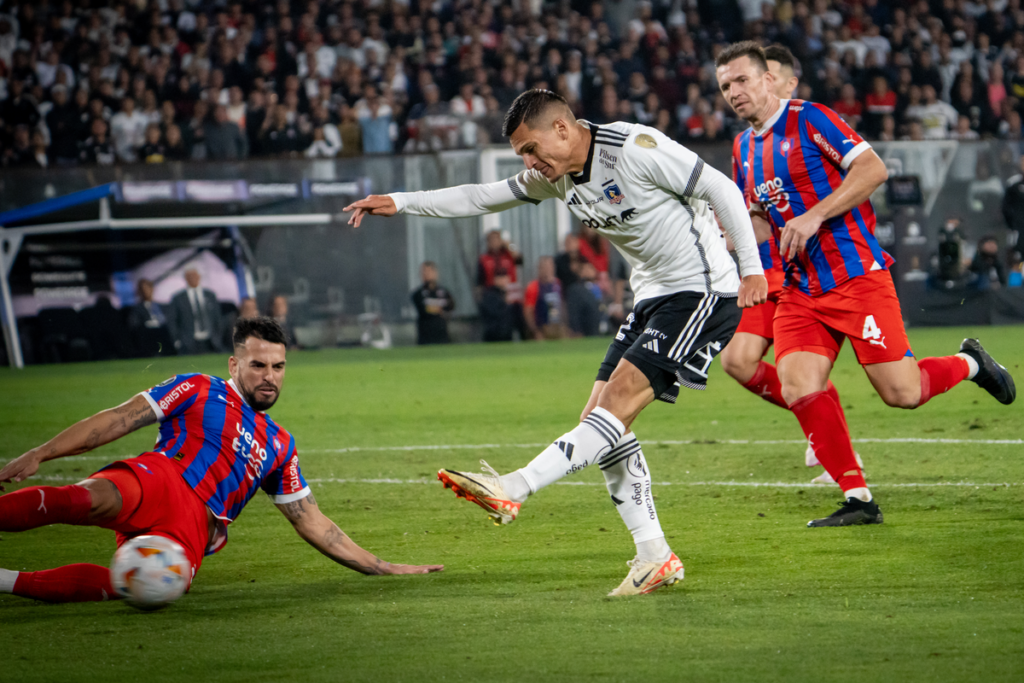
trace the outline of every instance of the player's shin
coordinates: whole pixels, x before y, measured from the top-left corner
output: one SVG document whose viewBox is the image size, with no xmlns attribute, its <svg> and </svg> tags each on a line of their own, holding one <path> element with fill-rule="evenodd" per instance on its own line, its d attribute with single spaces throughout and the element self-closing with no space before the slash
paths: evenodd
<svg viewBox="0 0 1024 683">
<path fill-rule="evenodd" d="M 32 572 L 10 572 L 0 569 L 0 592 L 7 592 L 23 597 L 55 603 L 98 601 L 120 599 L 111 584 L 109 568 L 83 563 L 64 566 L 54 569 Z"/>
<path fill-rule="evenodd" d="M 866 502 L 871 500 L 871 495 L 868 489 L 861 469 L 857 462 L 847 426 L 839 405 L 826 390 L 804 396 L 792 403 L 791 409 L 801 426 L 818 459 L 848 497 L 856 497 Z"/>
<path fill-rule="evenodd" d="M 672 552 L 665 539 L 657 514 L 651 489 L 651 476 L 640 445 L 633 433 L 623 435 L 614 449 L 602 458 L 599 465 L 612 501 L 634 539 L 637 549 L 637 558 L 643 561 L 664 562 L 670 558 Z"/>
<path fill-rule="evenodd" d="M 977 364 L 971 369 L 968 359 L 958 354 L 953 356 L 924 358 L 917 362 L 920 370 L 921 396 L 917 407 L 924 405 L 930 398 L 948 391 L 962 381 L 969 378 L 972 369 L 977 373 Z"/>
<path fill-rule="evenodd" d="M 0 496 L 0 531 L 14 532 L 27 530 L 55 523 L 84 525 L 89 523 L 89 515 L 92 505 L 92 498 L 89 490 L 77 484 L 59 487 L 29 487 Z"/>
<path fill-rule="evenodd" d="M 619 441 L 625 429 L 621 421 L 605 409 L 598 407 L 593 410 L 578 426 L 558 439 L 537 456 L 526 466 L 518 471 L 526 481 L 532 494 L 569 474 L 581 470 L 606 455 Z"/>
</svg>

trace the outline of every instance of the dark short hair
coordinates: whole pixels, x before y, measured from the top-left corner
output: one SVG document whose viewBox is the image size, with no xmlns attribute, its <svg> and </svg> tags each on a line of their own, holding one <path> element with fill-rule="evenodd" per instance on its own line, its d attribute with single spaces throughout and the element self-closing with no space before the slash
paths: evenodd
<svg viewBox="0 0 1024 683">
<path fill-rule="evenodd" d="M 252 318 L 239 318 L 234 325 L 232 339 L 234 347 L 244 346 L 248 338 L 253 337 L 270 343 L 287 345 L 287 337 L 281 325 L 272 318 L 264 316 L 260 316 Z"/>
<path fill-rule="evenodd" d="M 559 105 L 565 108 L 572 117 L 571 110 L 566 100 L 555 92 L 543 89 L 531 89 L 521 94 L 514 100 L 505 117 L 502 130 L 503 136 L 508 137 L 524 122 L 529 128 L 533 122 L 552 105 Z"/>
<path fill-rule="evenodd" d="M 763 71 L 767 71 L 767 67 L 765 51 L 759 44 L 754 41 L 742 41 L 728 45 L 722 50 L 716 58 L 715 63 L 716 68 L 723 66 L 742 57 L 747 57 Z"/>
<path fill-rule="evenodd" d="M 800 64 L 791 51 L 787 47 L 777 44 L 773 44 L 763 49 L 764 56 L 766 61 L 770 60 L 778 62 L 781 66 L 789 68 L 793 73 L 799 77 Z"/>
</svg>

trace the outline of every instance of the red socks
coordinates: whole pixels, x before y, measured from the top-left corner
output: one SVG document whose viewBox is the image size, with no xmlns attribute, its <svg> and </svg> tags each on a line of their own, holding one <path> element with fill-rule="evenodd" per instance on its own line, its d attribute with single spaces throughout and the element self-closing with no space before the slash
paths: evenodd
<svg viewBox="0 0 1024 683">
<path fill-rule="evenodd" d="M 14 595 L 50 602 L 80 602 L 119 599 L 111 584 L 109 568 L 84 563 L 69 565 L 53 569 L 34 572 L 22 572 L 18 575 L 13 591 Z"/>
<path fill-rule="evenodd" d="M 743 386 L 753 393 L 761 397 L 767 401 L 783 408 L 790 409 L 783 397 L 781 383 L 779 379 L 776 366 L 763 361 L 760 361 L 756 372 L 748 382 Z M 832 382 L 828 381 L 826 392 L 833 398 L 845 420 L 838 392 Z"/>
<path fill-rule="evenodd" d="M 822 391 L 809 394 L 796 401 L 790 408 L 798 420 L 819 461 L 838 484 L 844 492 L 854 488 L 867 487 L 861 470 L 856 461 L 848 429 L 840 407 L 829 391 Z"/>
<path fill-rule="evenodd" d="M 742 386 L 767 401 L 783 408 L 789 407 L 783 398 L 781 383 L 775 366 L 765 362 L 760 361 L 756 372 L 748 382 Z"/>
<path fill-rule="evenodd" d="M 70 485 L 59 487 L 42 486 L 38 487 L 29 487 L 0 496 L 0 530 L 9 532 L 22 531 L 57 523 L 83 525 L 88 524 L 88 518 L 92 505 L 91 494 L 86 488 L 76 485 Z"/>
<path fill-rule="evenodd" d="M 946 392 L 962 381 L 967 379 L 970 369 L 965 359 L 955 356 L 925 358 L 917 362 L 920 370 L 921 396 L 918 407 L 925 404 L 930 398 Z"/>
</svg>

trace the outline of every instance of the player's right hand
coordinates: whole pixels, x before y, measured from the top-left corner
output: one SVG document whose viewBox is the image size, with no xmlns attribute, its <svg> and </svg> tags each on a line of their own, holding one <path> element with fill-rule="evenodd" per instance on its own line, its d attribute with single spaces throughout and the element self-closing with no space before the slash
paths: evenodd
<svg viewBox="0 0 1024 683">
<path fill-rule="evenodd" d="M 742 278 L 739 288 L 737 304 L 739 308 L 749 308 L 764 303 L 767 299 L 768 286 L 767 281 L 764 275 L 749 275 Z"/>
<path fill-rule="evenodd" d="M 412 565 L 388 563 L 387 567 L 383 573 L 395 575 L 418 574 L 424 574 L 443 571 L 445 565 Z"/>
<path fill-rule="evenodd" d="M 17 458 L 11 461 L 0 470 L 0 482 L 21 482 L 33 475 L 38 471 L 41 460 L 34 450 L 28 452 Z M 0 484 L 0 492 L 5 490 L 1 483 Z"/>
<path fill-rule="evenodd" d="M 359 228 L 364 215 L 369 214 L 369 215 L 390 217 L 397 213 L 397 207 L 393 199 L 387 195 L 371 195 L 363 199 L 355 202 L 342 209 L 345 212 L 354 212 L 347 224 Z"/>
</svg>

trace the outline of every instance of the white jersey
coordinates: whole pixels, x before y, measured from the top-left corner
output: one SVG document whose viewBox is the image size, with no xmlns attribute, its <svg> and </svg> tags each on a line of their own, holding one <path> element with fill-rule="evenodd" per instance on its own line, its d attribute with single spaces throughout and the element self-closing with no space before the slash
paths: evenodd
<svg viewBox="0 0 1024 683">
<path fill-rule="evenodd" d="M 585 166 L 578 175 L 566 175 L 551 183 L 537 170 L 526 170 L 502 182 L 479 185 L 468 185 L 436 191 L 390 194 L 400 212 L 441 217 L 460 217 L 500 211 L 549 198 L 562 199 L 575 217 L 607 238 L 632 267 L 631 284 L 636 301 L 682 292 L 700 292 L 735 298 L 740 282 L 715 216 L 732 239 L 743 276 L 763 273 L 751 222 L 741 193 L 727 176 L 705 164 L 695 153 L 648 126 L 621 123 L 599 126 L 581 120 L 590 130 L 590 148 Z"/>
</svg>

